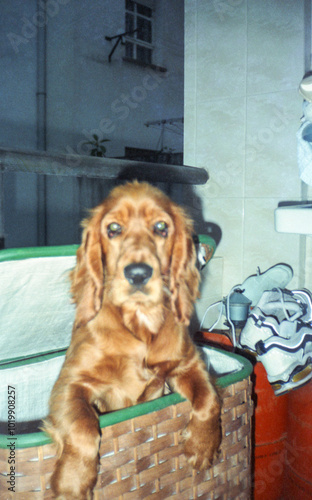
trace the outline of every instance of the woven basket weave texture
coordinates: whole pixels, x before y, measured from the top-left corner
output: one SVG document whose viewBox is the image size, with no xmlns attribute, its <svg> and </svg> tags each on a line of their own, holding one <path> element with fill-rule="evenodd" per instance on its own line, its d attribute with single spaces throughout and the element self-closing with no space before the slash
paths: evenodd
<svg viewBox="0 0 312 500">
<path fill-rule="evenodd" d="M 212 468 L 206 471 L 196 472 L 187 464 L 181 442 L 181 433 L 190 418 L 191 404 L 186 401 L 103 428 L 100 452 L 101 462 L 98 480 L 94 495 L 94 500 L 138 500 L 143 499 L 160 500 L 164 499 L 189 500 L 199 498 L 206 500 L 219 499 L 250 499 L 251 481 L 251 418 L 253 411 L 253 404 L 251 398 L 251 383 L 249 377 L 230 385 L 222 390 L 223 407 L 222 412 L 222 430 L 223 436 L 220 455 Z M 21 449 L 16 449 L 17 472 L 15 493 L 8 492 L 8 450 L 0 449 L 0 500 L 18 499 L 23 500 L 49 499 L 53 497 L 49 488 L 49 479 L 55 463 L 55 451 L 52 443 L 41 446 Z"/>
</svg>

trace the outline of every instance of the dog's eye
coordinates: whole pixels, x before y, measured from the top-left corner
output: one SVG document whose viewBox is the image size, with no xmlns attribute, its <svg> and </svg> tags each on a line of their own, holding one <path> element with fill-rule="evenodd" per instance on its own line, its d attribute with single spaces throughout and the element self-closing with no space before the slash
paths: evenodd
<svg viewBox="0 0 312 500">
<path fill-rule="evenodd" d="M 165 238 L 168 236 L 168 227 L 167 223 L 163 221 L 158 221 L 154 226 L 154 233 Z"/>
<path fill-rule="evenodd" d="M 107 233 L 109 238 L 113 238 L 118 235 L 121 234 L 122 229 L 120 225 L 114 221 L 107 226 Z"/>
</svg>

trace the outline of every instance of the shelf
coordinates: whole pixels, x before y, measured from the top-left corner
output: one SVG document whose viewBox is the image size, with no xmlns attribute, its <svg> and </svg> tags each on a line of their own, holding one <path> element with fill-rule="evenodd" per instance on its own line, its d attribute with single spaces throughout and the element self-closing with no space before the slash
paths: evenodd
<svg viewBox="0 0 312 500">
<path fill-rule="evenodd" d="M 21 151 L 4 149 L 0 149 L 0 171 L 5 172 L 29 172 L 38 174 L 81 177 L 97 178 L 123 181 L 136 179 L 141 181 L 154 182 L 160 182 L 180 184 L 201 185 L 206 183 L 209 177 L 207 171 L 202 168 L 187 166 L 182 166 L 125 160 L 109 158 L 101 158 L 85 156 L 36 151 Z"/>
</svg>

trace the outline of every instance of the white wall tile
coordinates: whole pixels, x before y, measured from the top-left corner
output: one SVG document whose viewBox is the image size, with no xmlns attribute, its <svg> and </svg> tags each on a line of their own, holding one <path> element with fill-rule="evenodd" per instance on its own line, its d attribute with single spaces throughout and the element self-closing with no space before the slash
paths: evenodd
<svg viewBox="0 0 312 500">
<path fill-rule="evenodd" d="M 234 285 L 240 283 L 242 272 L 243 231 L 243 198 L 217 198 L 212 201 L 210 198 L 203 197 L 203 210 L 205 215 L 205 219 L 217 224 L 221 228 L 222 236 L 220 242 L 216 250 L 215 256 L 224 258 L 223 292 L 226 295 Z"/>
<path fill-rule="evenodd" d="M 198 328 L 204 316 L 206 309 L 212 304 L 223 299 L 222 292 L 223 262 L 223 257 L 214 257 L 201 272 L 201 279 L 200 296 L 195 305 L 197 320 L 196 328 Z M 203 327 L 207 328 L 213 324 L 216 319 L 216 310 L 206 315 Z"/>
<path fill-rule="evenodd" d="M 205 165 L 209 172 L 210 178 L 205 195 L 212 198 L 221 197 L 239 197 L 243 196 L 244 183 L 244 166 L 245 112 L 245 97 L 237 97 L 230 99 L 211 100 L 200 104 L 197 109 L 196 120 L 196 161 L 199 166 Z"/>
<path fill-rule="evenodd" d="M 246 93 L 247 34 L 246 17 L 246 1 L 236 2 L 197 0 L 197 69 L 198 73 L 197 84 L 198 102 L 204 102 L 210 99 L 238 96 Z"/>
<path fill-rule="evenodd" d="M 312 291 L 312 236 L 307 236 L 306 241 L 306 252 L 305 267 L 306 271 L 305 276 L 305 281 L 303 284 L 304 287 L 307 288 Z"/>
<path fill-rule="evenodd" d="M 186 2 L 185 7 L 185 17 L 187 18 L 187 22 L 185 22 L 185 27 L 184 58 L 188 61 L 187 68 L 184 75 L 184 83 L 185 93 L 184 100 L 187 105 L 195 104 L 196 100 L 196 78 L 197 56 L 197 39 L 196 34 L 197 18 L 196 1 L 194 2 Z"/>
<path fill-rule="evenodd" d="M 189 100 L 185 95 L 184 116 L 184 165 L 195 166 L 199 166 L 196 163 L 196 104 L 190 104 L 189 101 L 192 102 L 193 98 Z M 188 93 L 191 94 L 191 92 Z"/>
<path fill-rule="evenodd" d="M 299 267 L 299 236 L 290 234 L 279 233 L 275 230 L 274 221 L 274 211 L 277 207 L 279 200 L 271 198 L 262 199 L 256 198 L 246 198 L 244 204 L 244 226 L 243 269 L 244 279 L 250 275 L 256 273 L 258 266 L 262 273 L 272 266 L 279 263 L 285 263 L 291 266 L 294 272 L 294 277 L 291 284 L 294 287 L 298 285 Z"/>
<path fill-rule="evenodd" d="M 297 150 L 296 133 L 300 125 L 301 101 L 296 90 L 256 95 L 248 97 L 247 102 L 246 167 L 246 176 L 245 197 L 278 197 L 282 200 L 300 196 L 300 183 L 297 162 Z"/>
<path fill-rule="evenodd" d="M 304 72 L 303 30 L 304 22 L 304 2 L 300 0 L 296 1 L 290 0 L 260 0 L 248 0 L 248 56 L 247 89 L 248 95 L 253 94 L 281 91 L 298 87 Z"/>
<path fill-rule="evenodd" d="M 303 75 L 304 53 L 304 23 L 303 14 L 304 0 L 293 1 L 245 0 L 236 2 L 209 0 L 186 1 L 186 25 L 189 16 L 196 47 L 189 50 L 190 60 L 186 57 L 184 70 L 196 72 L 186 80 L 185 98 L 185 157 L 193 161 L 195 165 L 207 168 L 210 178 L 206 185 L 196 187 L 196 193 L 201 197 L 204 220 L 216 223 L 221 229 L 222 237 L 214 258 L 223 257 L 222 296 L 227 295 L 233 286 L 241 283 L 250 275 L 256 273 L 258 265 L 262 271 L 279 262 L 289 263 L 293 267 L 295 275 L 290 286 L 296 287 L 299 280 L 300 259 L 299 236 L 277 233 L 274 227 L 274 211 L 279 201 L 300 198 L 302 188 L 300 183 L 297 162 L 296 132 L 300 124 L 302 102 L 297 89 Z M 192 9 L 192 16 L 187 15 L 188 9 Z M 192 58 L 195 53 L 196 64 Z M 306 190 L 310 195 L 312 188 Z"/>
</svg>

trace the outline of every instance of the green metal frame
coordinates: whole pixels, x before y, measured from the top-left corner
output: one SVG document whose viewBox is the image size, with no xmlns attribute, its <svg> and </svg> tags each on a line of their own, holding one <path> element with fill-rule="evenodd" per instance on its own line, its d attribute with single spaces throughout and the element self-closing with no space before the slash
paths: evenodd
<svg viewBox="0 0 312 500">
<path fill-rule="evenodd" d="M 177 404 L 185 400 L 179 393 L 173 393 L 157 399 L 113 412 L 102 415 L 99 419 L 100 427 L 103 428 L 137 417 L 154 412 L 174 404 Z M 219 377 L 217 380 L 217 385 L 222 388 L 243 380 L 251 374 L 253 369 L 252 364 L 245 358 L 239 355 L 232 353 L 213 347 L 209 347 L 209 350 L 220 352 L 226 356 L 238 360 L 242 367 L 239 371 Z M 16 435 L 16 448 L 25 448 L 45 445 L 52 442 L 49 436 L 42 432 L 24 434 Z M 8 442 L 9 436 L 0 434 L 0 448 L 6 448 Z M 38 362 L 53 356 L 40 356 L 35 360 Z M 14 364 L 14 366 L 23 365 L 23 360 Z M 55 354 L 56 355 L 65 354 L 66 351 Z"/>
<path fill-rule="evenodd" d="M 70 256 L 75 255 L 79 245 L 65 245 L 61 246 L 32 247 L 20 248 L 8 249 L 0 250 L 0 262 L 18 260 L 22 260 L 32 258 L 47 257 L 56 256 L 54 257 L 63 256 Z"/>
</svg>

